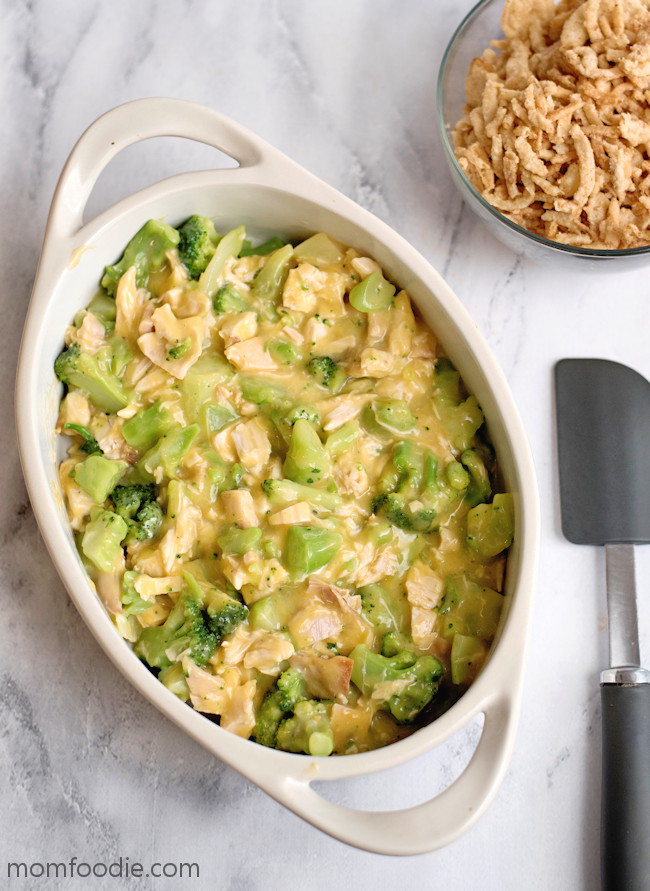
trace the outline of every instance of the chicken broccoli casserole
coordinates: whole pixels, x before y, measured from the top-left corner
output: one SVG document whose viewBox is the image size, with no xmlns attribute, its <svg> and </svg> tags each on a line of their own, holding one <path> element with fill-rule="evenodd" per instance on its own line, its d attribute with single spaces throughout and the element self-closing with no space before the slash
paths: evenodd
<svg viewBox="0 0 650 891">
<path fill-rule="evenodd" d="M 484 432 L 482 411 L 403 291 L 388 280 L 376 262 L 320 232 L 295 245 L 276 238 L 252 247 L 243 226 L 221 235 L 207 218 L 193 216 L 177 229 L 152 219 L 137 232 L 116 264 L 106 268 L 96 295 L 68 328 L 54 371 L 65 386 L 57 428 L 70 445 L 59 471 L 70 523 L 87 571 L 121 635 L 171 692 L 237 735 L 283 750 L 321 756 L 367 751 L 398 740 L 449 707 L 479 672 L 496 632 L 503 601 L 504 557 L 513 537 L 512 497 L 499 491 L 495 459 Z"/>
</svg>

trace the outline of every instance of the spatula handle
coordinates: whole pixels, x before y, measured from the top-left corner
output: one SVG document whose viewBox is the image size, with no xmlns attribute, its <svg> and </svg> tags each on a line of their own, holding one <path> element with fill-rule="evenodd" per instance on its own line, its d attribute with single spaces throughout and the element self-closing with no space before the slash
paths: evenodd
<svg viewBox="0 0 650 891">
<path fill-rule="evenodd" d="M 650 683 L 628 684 L 602 683 L 601 688 L 603 745 L 602 762 L 602 808 L 601 831 L 602 882 L 603 891 L 650 891 Z"/>
</svg>

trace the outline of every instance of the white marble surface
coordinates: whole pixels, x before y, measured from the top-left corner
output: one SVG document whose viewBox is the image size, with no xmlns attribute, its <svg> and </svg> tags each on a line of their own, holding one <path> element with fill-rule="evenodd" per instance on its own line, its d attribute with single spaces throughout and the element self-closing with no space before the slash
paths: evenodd
<svg viewBox="0 0 650 891">
<path fill-rule="evenodd" d="M 128 888 L 302 889 L 399 887 L 519 891 L 593 889 L 598 885 L 599 719 L 598 672 L 606 663 L 603 556 L 597 549 L 572 547 L 562 539 L 559 524 L 551 378 L 553 362 L 563 356 L 594 355 L 625 361 L 649 377 L 647 273 L 569 274 L 528 264 L 494 241 L 461 203 L 444 168 L 434 120 L 436 74 L 445 43 L 472 0 L 414 0 L 400 4 L 386 0 L 268 0 L 156 3 L 0 0 L 0 99 L 5 122 L 0 142 L 2 229 L 0 244 L 3 326 L 2 465 L 0 683 L 0 886 L 6 887 L 6 861 L 85 860 L 196 861 L 201 868 L 199 881 L 141 879 Z M 51 195 L 61 166 L 78 135 L 100 113 L 119 102 L 146 95 L 175 95 L 208 104 L 244 123 L 395 227 L 444 274 L 479 323 L 507 374 L 530 436 L 539 476 L 543 516 L 541 563 L 521 723 L 511 765 L 495 803 L 475 828 L 448 849 L 401 861 L 353 850 L 313 830 L 198 747 L 136 694 L 99 650 L 69 601 L 48 559 L 27 502 L 14 442 L 11 389 L 20 332 Z M 367 806 L 401 806 L 438 790 L 468 758 L 476 726 L 443 749 L 387 778 L 375 776 L 333 789 L 336 800 Z M 181 169 L 214 164 L 214 151 L 167 139 L 128 150 L 109 167 L 91 202 L 91 214 L 132 190 Z M 638 562 L 643 648 L 649 660 L 650 553 L 639 548 Z M 36 880 L 9 887 L 82 887 Z M 127 887 L 127 883 L 85 881 L 91 887 Z"/>
</svg>

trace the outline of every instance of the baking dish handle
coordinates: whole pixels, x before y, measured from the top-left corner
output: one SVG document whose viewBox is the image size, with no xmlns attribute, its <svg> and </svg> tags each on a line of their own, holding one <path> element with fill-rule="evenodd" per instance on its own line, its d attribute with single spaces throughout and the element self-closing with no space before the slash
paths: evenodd
<svg viewBox="0 0 650 891">
<path fill-rule="evenodd" d="M 150 98 L 133 101 L 119 106 L 105 113 L 89 126 L 74 147 L 63 170 L 54 195 L 48 226 L 50 236 L 70 238 L 82 227 L 84 210 L 95 183 L 106 166 L 118 153 L 129 146 L 151 138 L 166 136 L 187 138 L 213 147 L 233 158 L 242 167 L 269 165 L 284 159 L 284 155 L 243 127 L 208 107 L 180 99 Z"/>
<path fill-rule="evenodd" d="M 275 796 L 297 814 L 327 833 L 350 845 L 376 853 L 394 855 L 414 855 L 433 851 L 453 841 L 474 823 L 488 807 L 495 795 L 505 773 L 513 745 L 516 728 L 516 709 L 512 699 L 501 698 L 483 707 L 485 722 L 479 743 L 468 766 L 452 785 L 435 797 L 419 805 L 404 810 L 367 812 L 338 805 L 322 797 L 310 784 L 318 778 L 317 774 L 308 779 L 288 778 L 278 785 Z"/>
</svg>

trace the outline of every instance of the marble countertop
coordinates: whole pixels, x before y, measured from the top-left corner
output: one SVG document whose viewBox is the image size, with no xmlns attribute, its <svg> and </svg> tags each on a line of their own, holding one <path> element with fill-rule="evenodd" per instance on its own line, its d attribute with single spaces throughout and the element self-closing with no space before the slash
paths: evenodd
<svg viewBox="0 0 650 891">
<path fill-rule="evenodd" d="M 552 398 L 552 367 L 564 356 L 599 356 L 625 362 L 649 377 L 647 273 L 570 273 L 532 265 L 496 242 L 461 202 L 446 172 L 435 125 L 435 82 L 445 43 L 472 0 L 415 0 L 402 4 L 381 0 L 270 0 L 157 3 L 88 3 L 2 0 L 0 95 L 6 125 L 0 145 L 0 189 L 3 218 L 0 258 L 5 344 L 3 352 L 2 461 L 0 682 L 0 883 L 5 888 L 6 862 L 87 861 L 198 862 L 202 877 L 190 881 L 144 878 L 97 881 L 91 887 L 246 889 L 422 888 L 566 891 L 598 887 L 600 720 L 598 674 L 607 661 L 603 552 L 569 545 L 560 532 Z M 53 188 L 68 152 L 83 129 L 103 111 L 130 98 L 171 95 L 205 103 L 237 119 L 397 229 L 447 278 L 484 333 L 508 377 L 529 435 L 538 471 L 543 517 L 541 560 L 521 719 L 512 762 L 495 802 L 474 828 L 454 844 L 433 854 L 399 860 L 350 849 L 308 826 L 199 747 L 132 690 L 99 649 L 66 596 L 37 531 L 23 484 L 15 444 L 11 390 L 20 333 Z M 479 730 L 473 725 L 438 751 L 390 774 L 336 784 L 328 796 L 361 807 L 398 807 L 437 792 L 466 763 Z M 125 151 L 103 175 L 90 202 L 91 216 L 132 191 L 172 173 L 216 164 L 214 151 L 177 140 L 157 140 Z M 637 548 L 642 647 L 649 662 L 650 549 Z M 78 887 L 41 879 L 8 887 Z"/>
</svg>

